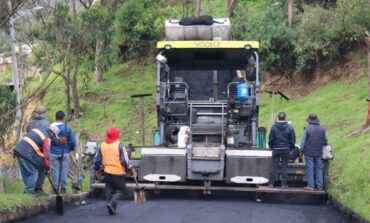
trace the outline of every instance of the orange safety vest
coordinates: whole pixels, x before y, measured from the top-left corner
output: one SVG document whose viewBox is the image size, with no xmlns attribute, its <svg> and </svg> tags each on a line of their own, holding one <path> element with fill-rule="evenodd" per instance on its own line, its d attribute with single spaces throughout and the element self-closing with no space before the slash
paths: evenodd
<svg viewBox="0 0 370 223">
<path fill-rule="evenodd" d="M 101 151 L 104 168 L 104 172 L 115 175 L 122 175 L 126 173 L 126 171 L 123 165 L 122 164 L 121 165 L 119 148 L 120 142 L 118 141 L 115 142 L 110 144 L 103 142 L 101 147 Z"/>
<path fill-rule="evenodd" d="M 30 138 L 27 136 L 26 136 L 22 139 L 25 141 L 29 144 L 31 145 L 31 146 L 40 157 L 44 157 L 44 153 L 42 152 L 41 151 L 40 147 Z M 43 142 L 46 138 L 46 137 L 40 130 L 36 129 L 32 129 L 31 131 L 35 132 L 42 140 Z"/>
</svg>

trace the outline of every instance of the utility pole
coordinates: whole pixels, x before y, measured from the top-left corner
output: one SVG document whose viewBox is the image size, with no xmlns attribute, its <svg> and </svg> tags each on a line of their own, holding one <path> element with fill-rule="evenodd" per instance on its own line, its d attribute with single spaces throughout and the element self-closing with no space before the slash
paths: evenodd
<svg viewBox="0 0 370 223">
<path fill-rule="evenodd" d="M 20 123 L 21 116 L 20 97 L 19 78 L 17 62 L 16 47 L 16 42 L 14 24 L 14 15 L 12 15 L 9 20 L 10 32 L 11 41 L 12 55 L 12 64 L 13 74 L 12 79 L 14 87 L 16 94 L 16 124 L 15 122 L 17 129 L 17 137 L 18 141 L 21 138 L 22 134 Z M 8 3 L 9 4 L 9 8 L 12 9 L 11 2 L 10 0 Z"/>
</svg>

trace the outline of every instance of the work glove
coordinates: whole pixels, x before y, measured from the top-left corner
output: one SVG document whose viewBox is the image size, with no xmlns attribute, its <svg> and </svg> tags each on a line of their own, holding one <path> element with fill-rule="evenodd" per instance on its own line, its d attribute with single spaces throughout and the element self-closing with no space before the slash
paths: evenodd
<svg viewBox="0 0 370 223">
<path fill-rule="evenodd" d="M 59 142 L 64 144 L 68 144 L 68 138 L 64 136 L 60 138 L 59 137 Z"/>
</svg>

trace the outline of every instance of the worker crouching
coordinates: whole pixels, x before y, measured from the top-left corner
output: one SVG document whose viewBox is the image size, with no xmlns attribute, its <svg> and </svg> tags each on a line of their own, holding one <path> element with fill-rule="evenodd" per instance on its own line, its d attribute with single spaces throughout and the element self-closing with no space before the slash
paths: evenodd
<svg viewBox="0 0 370 223">
<path fill-rule="evenodd" d="M 25 186 L 24 188 L 24 192 L 33 194 L 40 195 L 44 194 L 42 187 L 44 181 L 48 171 L 50 170 L 50 144 L 52 140 L 57 140 L 57 136 L 59 132 L 58 128 L 54 126 L 49 126 L 47 129 L 35 128 L 29 131 L 25 137 L 16 145 L 14 152 L 18 159 L 22 177 Z"/>
<path fill-rule="evenodd" d="M 123 144 L 120 143 L 119 138 L 119 129 L 115 128 L 109 128 L 106 133 L 105 142 L 102 143 L 101 148 L 98 152 L 95 161 L 95 169 L 99 170 L 102 163 L 104 167 L 105 179 L 105 189 L 106 193 L 107 207 L 109 214 L 113 215 L 117 213 L 117 205 L 123 194 L 126 189 L 125 179 L 124 176 L 129 168 L 130 168 L 128 156 Z"/>
</svg>

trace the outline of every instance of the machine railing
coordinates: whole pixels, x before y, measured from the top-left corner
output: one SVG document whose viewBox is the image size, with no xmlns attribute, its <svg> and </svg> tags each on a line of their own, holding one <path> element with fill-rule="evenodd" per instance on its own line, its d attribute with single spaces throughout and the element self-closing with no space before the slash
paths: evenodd
<svg viewBox="0 0 370 223">
<path fill-rule="evenodd" d="M 169 115 L 173 117 L 186 116 L 184 117 L 188 116 L 188 86 L 186 83 L 182 82 L 169 82 L 167 88 L 167 96 L 164 102 L 164 105 L 167 107 L 171 105 L 172 104 L 184 104 L 185 106 L 184 113 L 172 114 Z M 175 94 L 177 94 L 181 93 L 182 89 L 183 91 L 183 95 L 180 96 Z M 173 91 L 171 90 L 175 89 L 179 92 Z M 172 87 L 174 86 L 177 86 L 177 88 Z M 181 89 L 180 86 L 183 86 Z"/>
</svg>

